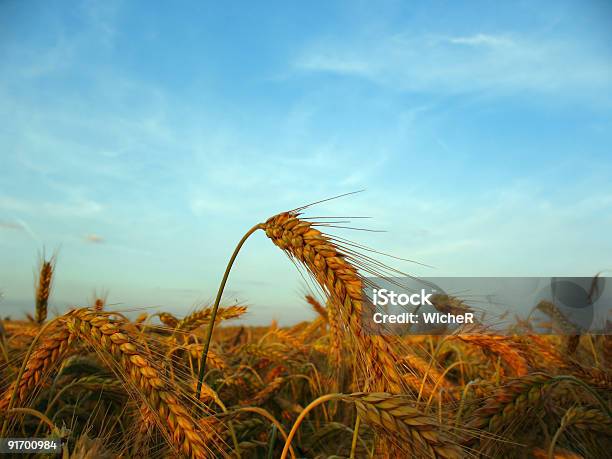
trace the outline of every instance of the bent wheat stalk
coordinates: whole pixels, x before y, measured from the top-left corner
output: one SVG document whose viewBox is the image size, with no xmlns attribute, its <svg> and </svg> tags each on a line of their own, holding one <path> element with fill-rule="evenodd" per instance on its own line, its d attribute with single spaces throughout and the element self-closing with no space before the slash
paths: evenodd
<svg viewBox="0 0 612 459">
<path fill-rule="evenodd" d="M 68 348 L 71 337 L 67 330 L 58 321 L 54 320 L 46 323 L 40 330 L 30 345 L 16 379 L 6 391 L 0 400 L 0 414 L 12 408 L 16 404 L 22 404 L 47 372 L 58 362 Z M 4 419 L 0 436 L 5 436 L 8 421 Z M 51 330 L 51 335 L 45 338 L 36 349 L 36 345 L 41 337 Z"/>
<path fill-rule="evenodd" d="M 53 422 L 44 414 L 36 410 L 28 408 L 12 408 L 5 413 L 10 416 L 17 414 L 34 416 L 48 426 L 51 432 L 58 432 L 59 430 Z"/>
<path fill-rule="evenodd" d="M 190 415 L 175 395 L 176 391 L 164 380 L 162 374 L 134 339 L 129 336 L 126 330 L 120 328 L 120 324 L 110 319 L 108 315 L 87 309 L 80 309 L 68 313 L 65 317 L 66 326 L 74 336 L 86 342 L 98 352 L 109 357 L 111 361 L 120 368 L 120 374 L 141 394 L 151 410 L 155 412 L 169 429 L 172 442 L 183 455 L 195 458 L 205 458 L 210 456 L 210 452 L 203 441 L 203 437 Z"/>
<path fill-rule="evenodd" d="M 43 382 L 43 378 L 59 360 L 71 343 L 75 340 L 89 344 L 132 390 L 133 395 L 138 395 L 159 418 L 161 428 L 168 431 L 167 438 L 182 455 L 195 458 L 203 458 L 214 456 L 203 440 L 205 437 L 176 395 L 176 390 L 168 384 L 158 367 L 139 343 L 126 328 L 121 327 L 122 321 L 112 320 L 107 313 L 86 309 L 77 309 L 43 326 L 38 334 L 50 329 L 54 332 L 34 349 L 35 340 L 25 360 L 21 371 L 16 380 L 8 389 L 0 400 L 0 413 L 10 412 L 15 402 L 22 403 Z M 6 431 L 6 418 L 2 430 Z"/>
<path fill-rule="evenodd" d="M 611 418 L 612 414 L 607 404 L 597 392 L 587 384 L 572 376 L 566 375 L 552 376 L 542 373 L 534 373 L 525 376 L 509 380 L 505 385 L 496 389 L 491 396 L 487 397 L 482 406 L 475 410 L 471 419 L 468 423 L 468 427 L 493 433 L 501 431 L 502 427 L 509 424 L 512 420 L 520 417 L 530 410 L 537 408 L 545 394 L 554 384 L 564 381 L 580 386 L 599 402 L 603 411 Z M 469 440 L 476 441 L 476 437 Z"/>
<path fill-rule="evenodd" d="M 229 261 L 220 285 L 211 313 L 211 318 L 206 331 L 196 394 L 198 399 L 205 372 L 206 361 L 219 304 L 231 269 L 239 251 L 249 236 L 259 229 L 263 229 L 268 237 L 291 258 L 301 263 L 319 284 L 331 301 L 329 305 L 338 305 L 338 316 L 357 343 L 359 352 L 363 354 L 363 358 L 357 359 L 357 367 L 365 383 L 365 388 L 370 389 L 401 393 L 405 386 L 396 364 L 398 357 L 392 349 L 386 337 L 370 335 L 364 331 L 362 324 L 363 296 L 364 281 L 351 261 L 350 257 L 343 253 L 331 239 L 315 228 L 311 222 L 300 219 L 299 212 L 292 211 L 278 214 L 270 218 L 264 223 L 253 226 L 240 240 Z"/>
<path fill-rule="evenodd" d="M 292 440 L 295 436 L 299 427 L 309 412 L 321 404 L 333 400 L 342 400 L 343 402 L 355 404 L 359 418 L 390 440 L 392 445 L 408 457 L 427 457 L 453 459 L 465 457 L 466 453 L 451 437 L 447 429 L 433 418 L 424 414 L 414 407 L 408 398 L 387 393 L 369 393 L 360 392 L 351 394 L 332 393 L 322 396 L 313 401 L 300 413 L 291 429 L 280 459 L 286 458 Z"/>
<path fill-rule="evenodd" d="M 555 457 L 554 453 L 556 444 L 561 434 L 570 426 L 574 426 L 580 429 L 598 431 L 609 436 L 612 430 L 612 419 L 600 411 L 595 409 L 589 409 L 574 406 L 568 409 L 562 418 L 560 425 L 552 439 L 549 446 L 548 455 L 549 459 Z"/>
<path fill-rule="evenodd" d="M 200 367 L 199 371 L 197 388 L 196 389 L 196 398 L 200 399 L 202 385 L 205 373 L 206 363 L 208 353 L 218 310 L 222 295 L 233 264 L 241 248 L 249 237 L 256 231 L 262 228 L 262 224 L 257 224 L 250 229 L 241 239 L 235 249 L 229 261 L 225 271 L 214 303 L 210 315 L 211 319 L 206 329 Z"/>
</svg>

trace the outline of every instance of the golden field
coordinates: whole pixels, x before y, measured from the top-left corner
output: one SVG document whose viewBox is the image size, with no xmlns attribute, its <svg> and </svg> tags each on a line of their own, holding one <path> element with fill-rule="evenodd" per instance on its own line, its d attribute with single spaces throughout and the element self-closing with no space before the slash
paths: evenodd
<svg viewBox="0 0 612 459">
<path fill-rule="evenodd" d="M 287 328 L 241 326 L 232 321 L 246 312 L 246 306 L 219 304 L 229 272 L 227 268 L 216 302 L 181 318 L 166 312 L 151 314 L 144 312 L 135 318 L 108 309 L 103 299 L 53 318 L 48 317 L 47 305 L 53 281 L 54 261 L 42 260 L 32 315 L 26 320 L 2 320 L 0 332 L 0 407 L 1 437 L 61 438 L 65 443 L 61 457 L 84 458 L 138 457 L 319 458 L 461 458 L 465 457 L 608 458 L 612 447 L 611 388 L 612 339 L 606 335 L 537 335 L 530 320 L 517 318 L 514 328 L 504 335 L 476 333 L 441 336 L 375 336 L 365 332 L 361 319 L 365 273 L 380 274 L 385 268 L 353 244 L 321 233 L 318 224 L 293 211 L 280 214 L 252 228 L 245 237 L 260 229 L 315 280 L 321 294 L 304 298 L 317 313 L 316 319 Z M 436 307 L 443 312 L 465 310 L 468 306 L 452 298 L 439 298 Z M 542 309 L 559 322 L 553 305 Z"/>
</svg>

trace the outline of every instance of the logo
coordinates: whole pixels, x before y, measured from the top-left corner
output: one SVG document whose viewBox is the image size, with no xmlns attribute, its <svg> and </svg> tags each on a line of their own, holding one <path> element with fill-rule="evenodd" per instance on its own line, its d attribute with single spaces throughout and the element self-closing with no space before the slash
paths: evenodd
<svg viewBox="0 0 612 459">
<path fill-rule="evenodd" d="M 373 296 L 372 300 L 374 305 L 378 306 L 395 305 L 405 306 L 410 305 L 414 306 L 427 305 L 432 305 L 430 298 L 434 293 L 426 293 L 426 289 L 421 289 L 420 293 L 409 294 L 403 293 L 398 294 L 390 290 L 384 289 L 373 289 Z"/>
</svg>

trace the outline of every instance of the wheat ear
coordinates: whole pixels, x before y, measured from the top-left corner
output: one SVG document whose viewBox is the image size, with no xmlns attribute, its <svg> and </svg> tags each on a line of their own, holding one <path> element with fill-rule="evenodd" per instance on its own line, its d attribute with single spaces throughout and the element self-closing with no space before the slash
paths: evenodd
<svg viewBox="0 0 612 459">
<path fill-rule="evenodd" d="M 500 356 L 503 361 L 513 370 L 516 376 L 522 376 L 528 374 L 528 366 L 526 360 L 516 348 L 513 341 L 507 336 L 484 334 L 462 334 L 455 337 L 466 343 L 477 346 L 484 350 L 488 350 Z"/>
<path fill-rule="evenodd" d="M 183 455 L 196 458 L 202 458 L 209 457 L 209 452 L 202 439 L 203 435 L 198 431 L 197 427 L 187 411 L 175 395 L 176 391 L 165 381 L 160 371 L 138 344 L 136 340 L 128 335 L 126 330 L 122 330 L 118 324 L 110 319 L 108 315 L 86 309 L 80 309 L 68 313 L 64 319 L 68 328 L 72 334 L 92 346 L 96 351 L 106 355 L 124 371 L 119 374 L 128 378 L 127 382 L 137 389 L 143 396 L 152 411 L 158 414 L 164 424 L 168 426 L 173 443 Z"/>
<path fill-rule="evenodd" d="M 565 413 L 561 420 L 560 425 L 550 443 L 548 453 L 548 457 L 554 457 L 555 446 L 560 436 L 565 430 L 571 426 L 586 430 L 598 431 L 608 436 L 612 436 L 612 419 L 600 411 L 595 409 L 588 409 L 581 407 L 570 407 Z"/>
<path fill-rule="evenodd" d="M 368 335 L 362 328 L 363 291 L 364 281 L 348 258 L 331 239 L 312 226 L 311 222 L 299 219 L 299 212 L 284 212 L 268 219 L 265 223 L 255 225 L 239 241 L 228 263 L 211 311 L 211 320 L 206 331 L 196 393 L 198 398 L 205 371 L 206 360 L 219 303 L 232 266 L 241 248 L 251 234 L 262 228 L 268 237 L 291 258 L 302 263 L 329 297 L 332 302 L 338 304 L 342 322 L 351 333 L 358 345 L 358 352 L 365 354 L 357 362 L 357 366 L 365 383 L 365 388 L 400 393 L 404 391 L 404 383 L 396 367 L 397 357 L 386 337 Z"/>
<path fill-rule="evenodd" d="M 328 401 L 337 400 L 355 404 L 359 417 L 391 442 L 396 453 L 405 457 L 424 458 L 435 458 L 456 459 L 466 457 L 466 451 L 456 442 L 451 437 L 448 430 L 434 418 L 424 414 L 413 406 L 414 402 L 404 396 L 400 396 L 387 393 L 367 393 L 360 392 L 349 394 L 327 394 L 311 402 L 300 414 L 296 420 L 290 432 L 280 459 L 285 459 L 291 442 L 303 420 L 312 409 Z"/>
<path fill-rule="evenodd" d="M 30 394 L 35 390 L 37 386 L 43 379 L 44 375 L 52 369 L 58 362 L 64 354 L 70 344 L 71 336 L 67 329 L 57 322 L 50 322 L 47 324 L 49 333 L 38 345 L 36 348 L 32 347 L 32 351 L 24 362 L 23 372 L 8 388 L 0 400 L 0 412 L 6 410 L 15 405 L 22 405 Z M 32 344 L 33 347 L 36 343 L 36 339 Z"/>
<path fill-rule="evenodd" d="M 190 314 L 176 324 L 177 330 L 190 331 L 207 324 L 211 321 L 212 308 L 205 308 Z M 224 308 L 218 308 L 215 320 L 217 323 L 221 321 L 233 319 L 239 317 L 244 314 L 248 309 L 244 306 L 231 306 Z"/>
<path fill-rule="evenodd" d="M 348 258 L 331 239 L 312 226 L 311 222 L 299 219 L 299 213 L 285 212 L 268 219 L 263 226 L 267 236 L 291 258 L 299 262 L 304 266 L 330 298 L 330 305 L 338 305 L 339 319 L 345 324 L 359 345 L 359 351 L 364 357 L 358 360 L 358 367 L 366 381 L 366 388 L 399 393 L 403 391 L 403 381 L 396 368 L 397 356 L 384 336 L 368 335 L 364 330 L 362 324 L 363 296 L 364 281 Z"/>
<path fill-rule="evenodd" d="M 35 321 L 41 325 L 47 318 L 48 302 L 51 290 L 54 270 L 54 257 L 52 257 L 48 260 L 43 258 L 41 262 L 38 279 L 36 285 Z"/>
</svg>

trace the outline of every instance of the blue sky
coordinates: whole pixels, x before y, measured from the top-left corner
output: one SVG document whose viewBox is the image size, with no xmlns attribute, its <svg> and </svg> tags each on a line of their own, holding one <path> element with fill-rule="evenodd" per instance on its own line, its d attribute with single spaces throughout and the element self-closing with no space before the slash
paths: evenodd
<svg viewBox="0 0 612 459">
<path fill-rule="evenodd" d="M 182 313 L 213 297 L 227 260 L 242 232 L 274 213 L 337 194 L 365 188 L 366 192 L 316 207 L 310 215 L 365 215 L 373 218 L 355 224 L 387 233 L 335 232 L 389 253 L 435 266 L 435 270 L 397 261 L 391 264 L 415 275 L 589 275 L 612 267 L 612 6 L 606 1 L 494 2 L 225 2 L 184 2 L 152 6 L 150 2 L 49 2 L 7 1 L 0 3 L 0 279 L 4 312 L 32 306 L 33 269 L 39 249 L 60 249 L 53 305 L 61 311 L 69 304 L 84 304 L 95 290 L 109 290 L 109 300 L 120 308 L 159 307 Z M 227 298 L 252 304 L 248 320 L 261 323 L 277 317 L 283 324 L 310 316 L 300 297 L 304 282 L 284 256 L 259 233 L 247 244 L 231 277 Z"/>
</svg>

